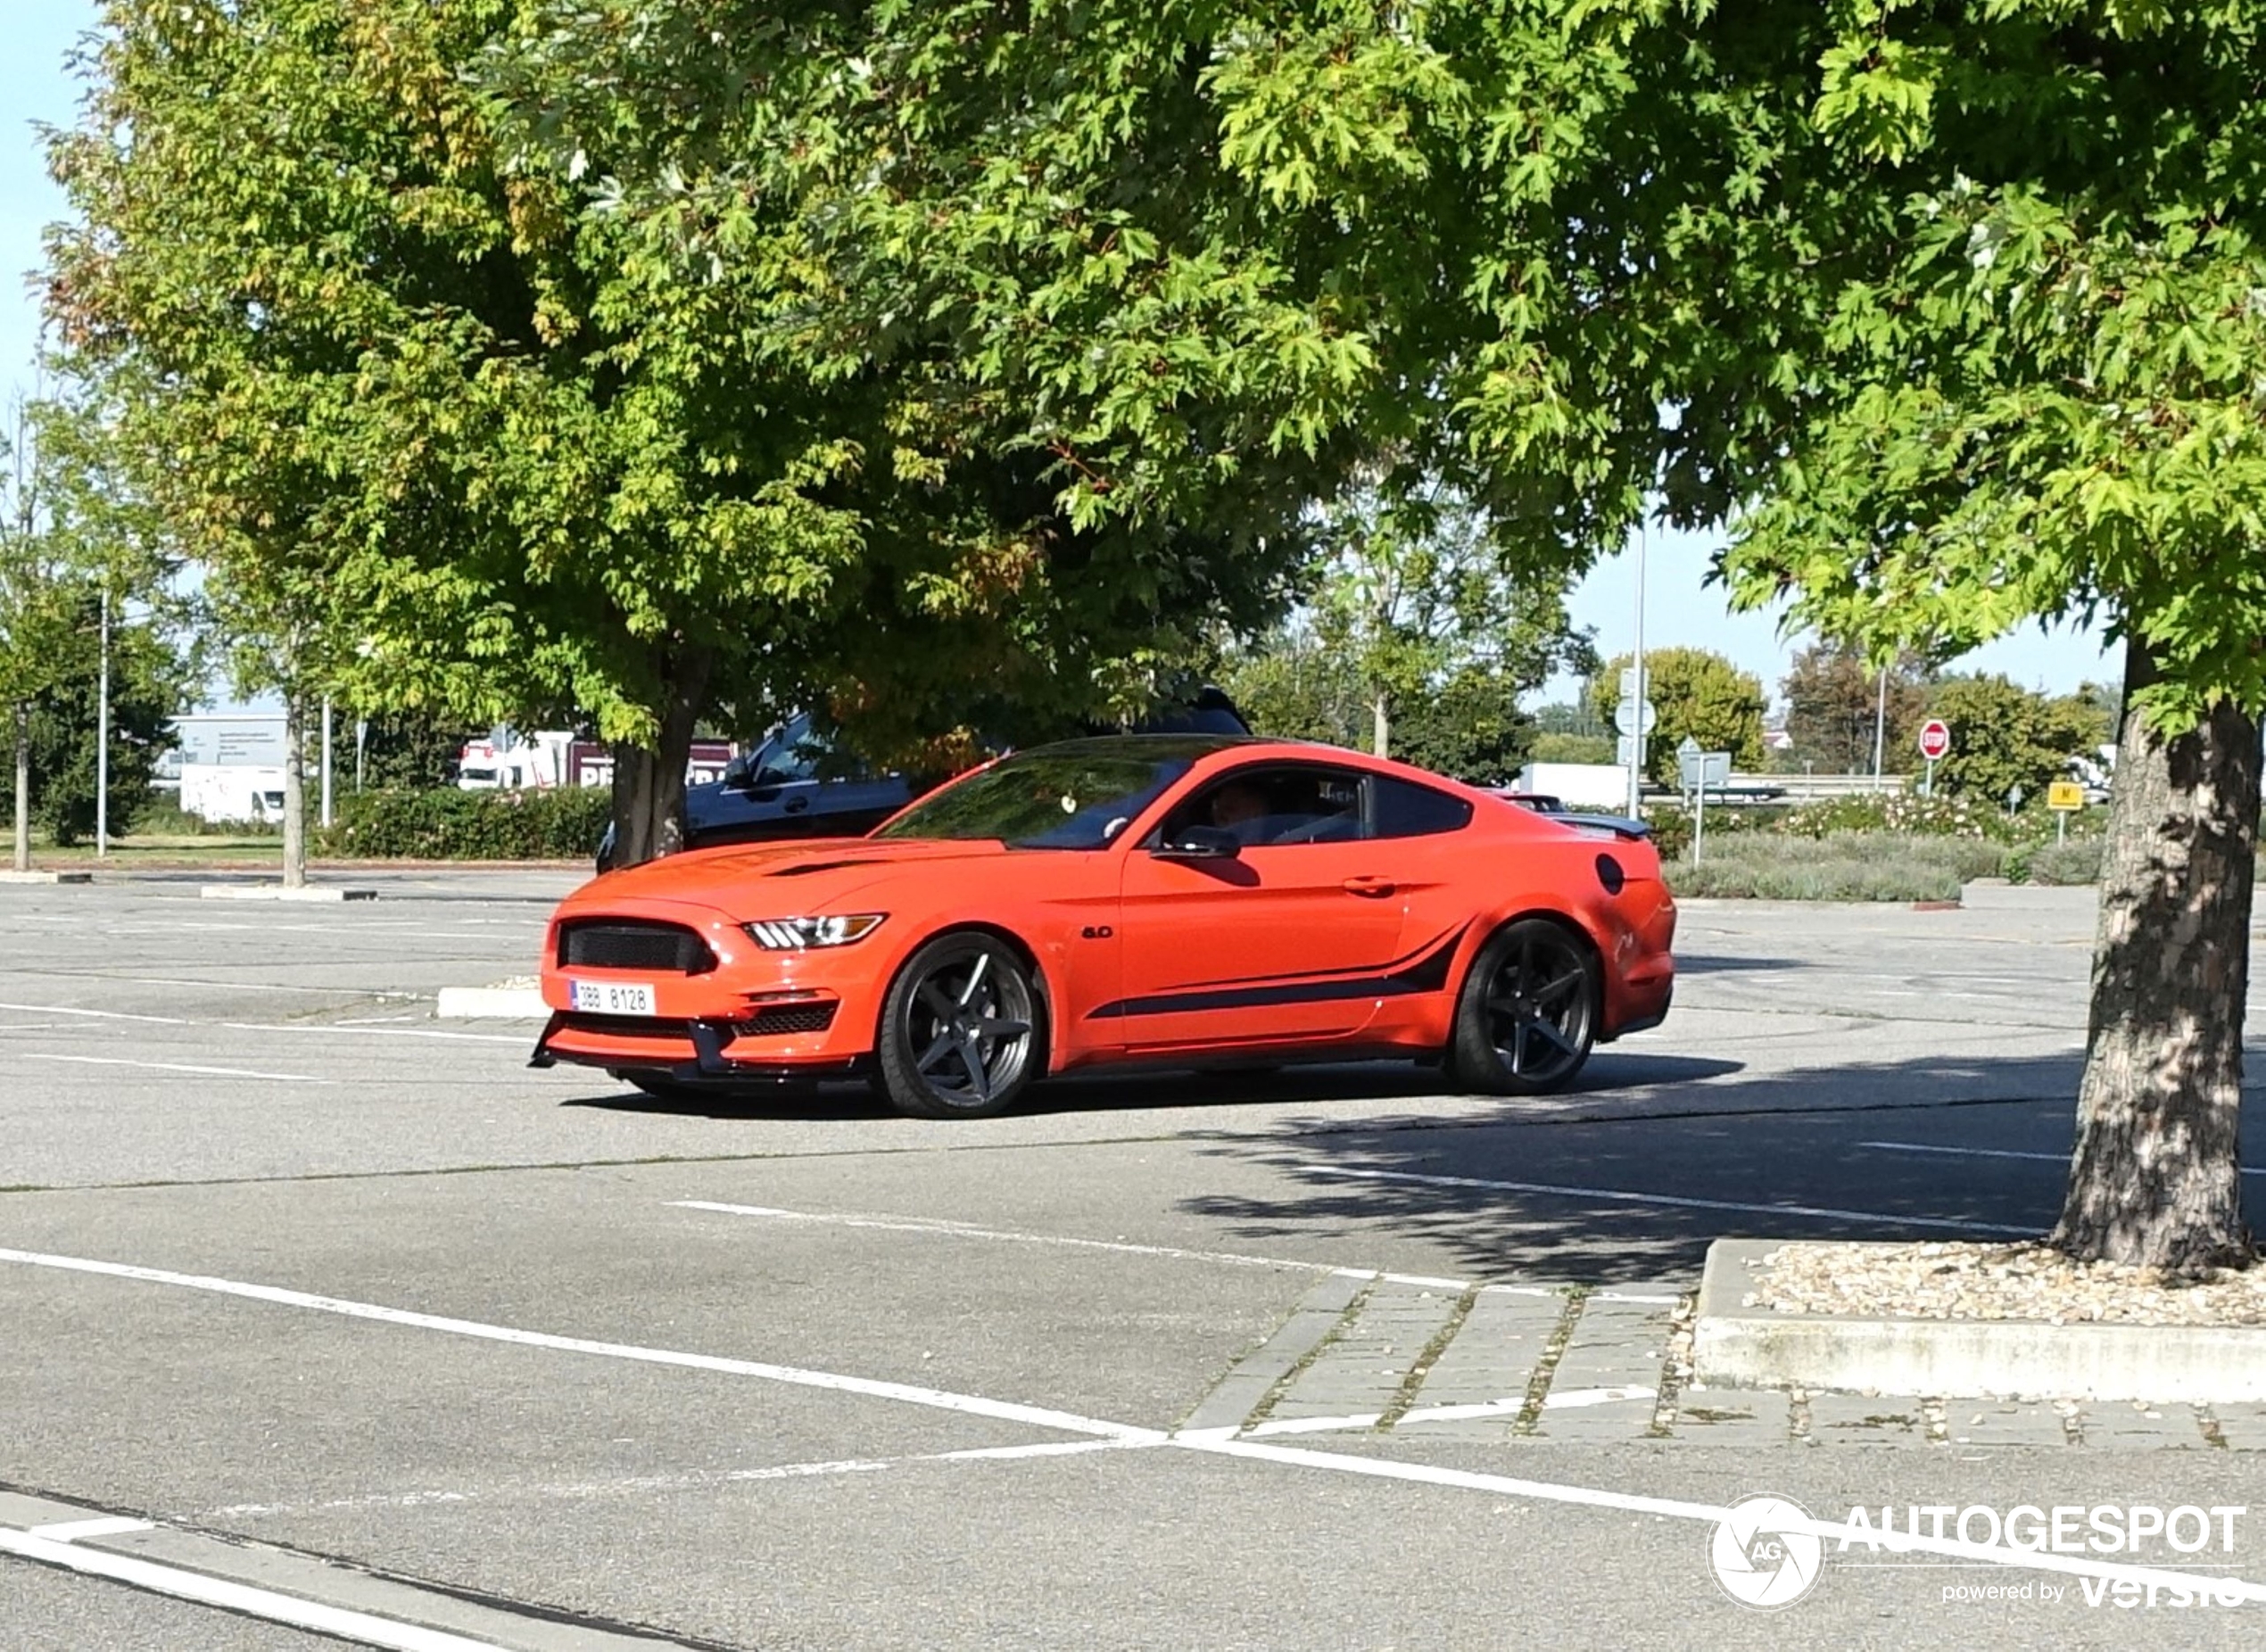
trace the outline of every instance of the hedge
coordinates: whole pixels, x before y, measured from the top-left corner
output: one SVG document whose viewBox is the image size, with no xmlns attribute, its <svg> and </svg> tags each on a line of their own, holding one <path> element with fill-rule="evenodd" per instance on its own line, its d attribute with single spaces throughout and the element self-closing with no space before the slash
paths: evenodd
<svg viewBox="0 0 2266 1652">
<path fill-rule="evenodd" d="M 611 816 L 611 792 L 606 788 L 567 788 L 522 792 L 461 789 L 381 790 L 350 795 L 340 800 L 335 824 L 318 834 L 319 853 L 335 858 L 474 860 L 591 859 Z"/>
</svg>

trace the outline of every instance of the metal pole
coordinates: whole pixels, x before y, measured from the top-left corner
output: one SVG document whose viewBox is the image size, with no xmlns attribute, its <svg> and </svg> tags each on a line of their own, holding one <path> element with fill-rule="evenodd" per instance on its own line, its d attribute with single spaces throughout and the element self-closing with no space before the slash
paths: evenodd
<svg viewBox="0 0 2266 1652">
<path fill-rule="evenodd" d="M 333 714 L 331 698 L 327 695 L 323 700 L 320 758 L 320 825 L 327 829 L 333 822 Z"/>
<path fill-rule="evenodd" d="M 1884 665 L 1881 674 L 1876 714 L 1873 772 L 1873 789 L 1877 791 L 1882 789 L 1884 764 L 1885 705 L 1890 667 Z"/>
<path fill-rule="evenodd" d="M 105 590 L 101 599 L 96 768 L 95 831 L 97 857 L 105 856 L 108 849 L 107 809 L 108 777 L 108 745 L 110 724 L 110 594 Z"/>
<path fill-rule="evenodd" d="M 1692 846 L 1692 864 L 1697 868 L 1701 863 L 1702 848 L 1704 838 L 1704 807 L 1706 789 L 1705 756 L 1700 759 L 1701 772 L 1695 795 L 1694 830 Z"/>
<path fill-rule="evenodd" d="M 1634 671 L 1635 705 L 1630 721 L 1633 732 L 1629 736 L 1631 757 L 1628 774 L 1627 814 L 1632 819 L 1640 818 L 1642 775 L 1646 747 L 1643 715 L 1649 688 L 1644 662 L 1644 624 L 1647 523 L 1640 522 L 1637 541 L 1634 632 Z"/>
<path fill-rule="evenodd" d="M 1931 797 L 1932 794 L 1932 778 L 1937 760 L 1930 756 L 1927 760 L 1923 780 L 1923 796 Z"/>
<path fill-rule="evenodd" d="M 363 790 L 365 779 L 367 736 L 368 724 L 368 718 L 358 719 L 356 731 L 357 748 L 356 760 L 355 790 L 358 795 Z"/>
</svg>

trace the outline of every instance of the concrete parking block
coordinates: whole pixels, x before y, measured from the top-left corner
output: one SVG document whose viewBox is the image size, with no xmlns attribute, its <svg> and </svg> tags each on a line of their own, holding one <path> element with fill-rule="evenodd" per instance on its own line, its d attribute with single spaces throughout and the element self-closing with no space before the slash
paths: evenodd
<svg viewBox="0 0 2266 1652">
<path fill-rule="evenodd" d="M 54 885 L 85 885 L 93 882 L 93 873 L 89 871 L 61 871 L 43 870 L 16 871 L 12 869 L 0 871 L 0 884 Z"/>
<path fill-rule="evenodd" d="M 546 1020 L 550 1012 L 538 988 L 472 987 L 444 987 L 440 990 L 435 1014 L 438 1019 L 488 1019 Z"/>
<path fill-rule="evenodd" d="M 1751 1263 L 1778 1247 L 1782 1240 L 1718 1240 L 1708 1248 L 1694 1334 L 1694 1375 L 1709 1385 L 1797 1386 L 1817 1390 L 1913 1392 L 1967 1399 L 2020 1395 L 2195 1403 L 2266 1400 L 2266 1327 L 2080 1324 L 1787 1314 L 1743 1305 L 1754 1276 Z"/>
<path fill-rule="evenodd" d="M 309 885 L 293 888 L 278 884 L 204 885 L 200 891 L 203 899 L 250 900 L 318 903 L 332 903 L 376 900 L 378 892 L 374 888 L 328 885 Z"/>
</svg>

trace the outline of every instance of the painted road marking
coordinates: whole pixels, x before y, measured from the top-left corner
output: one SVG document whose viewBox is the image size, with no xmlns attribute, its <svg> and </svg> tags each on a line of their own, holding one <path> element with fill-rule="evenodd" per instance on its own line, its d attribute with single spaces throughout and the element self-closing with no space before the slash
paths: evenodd
<svg viewBox="0 0 2266 1652">
<path fill-rule="evenodd" d="M 194 1027 L 274 1034 L 375 1036 L 505 1044 L 525 1047 L 528 1041 L 524 1036 L 480 1034 L 345 1024 L 301 1025 L 248 1023 L 62 1006 L 0 1003 L 0 1010 L 180 1027 Z M 367 997 L 366 994 L 348 994 L 356 997 Z"/>
<path fill-rule="evenodd" d="M 333 1081 L 310 1075 L 271 1072 L 194 1064 L 159 1062 L 118 1058 L 29 1052 L 21 1052 L 13 1059 L 129 1068 L 189 1074 L 327 1085 Z"/>
<path fill-rule="evenodd" d="M 395 1652 L 503 1652 L 497 1643 L 470 1639 L 100 1549 L 93 1549 L 0 1526 L 0 1552 L 215 1607 Z"/>
<path fill-rule="evenodd" d="M 504 1343 L 739 1375 L 913 1404 L 1071 1433 L 1145 1441 L 1164 1438 L 1156 1431 L 1058 1411 L 905 1384 L 852 1376 L 770 1363 L 570 1337 L 408 1310 L 277 1287 L 98 1260 L 0 1248 L 0 1261 L 159 1284 Z"/>
<path fill-rule="evenodd" d="M 1887 1224 L 1974 1233 L 1993 1233 L 2037 1236 L 2039 1228 L 1790 1204 L 1762 1204 L 1602 1188 L 1344 1168 L 1303 1162 L 1294 1168 L 1304 1174 L 1353 1179 L 1518 1193 L 1592 1201 L 1877 1224 Z"/>
<path fill-rule="evenodd" d="M 243 1504 L 203 1510 L 195 1518 L 209 1519 L 374 1508 L 409 1508 L 519 1498 L 574 1499 L 703 1490 L 749 1483 L 872 1473 L 922 1464 L 1045 1458 L 1114 1450 L 1152 1449 L 1167 1441 L 1161 1436 L 1153 1440 L 1106 1438 L 980 1448 L 875 1458 L 839 1459 L 665 1475 L 633 1476 L 604 1481 L 550 1483 L 485 1491 L 429 1491 L 361 1496 L 309 1504 Z"/>
<path fill-rule="evenodd" d="M 103 1516 L 35 1526 L 25 1529 L 28 1535 L 57 1542 L 70 1542 L 82 1539 L 154 1529 L 154 1522 L 128 1516 Z"/>
<path fill-rule="evenodd" d="M 1475 1288 L 1475 1282 L 1447 1277 L 1400 1274 L 1302 1260 L 975 1227 L 943 1219 L 813 1212 L 707 1201 L 669 1201 L 671 1208 L 818 1225 L 934 1235 L 945 1237 L 1029 1244 L 1283 1270 L 1294 1270 L 1455 1292 Z M 1482 1291 L 1538 1296 L 1559 1296 L 1564 1293 L 1544 1286 L 1477 1284 Z M 1673 1302 L 1675 1297 L 1616 1297 L 1610 1300 Z"/>
<path fill-rule="evenodd" d="M 131 1279 L 509 1343 L 749 1376 L 1101 1437 L 1131 1448 L 1169 1447 L 1308 1469 L 1477 1491 L 1505 1497 L 1717 1524 L 1731 1516 L 1729 1507 L 1377 1458 L 1354 1457 L 1236 1438 L 1228 1427 L 1174 1433 L 1042 1408 L 839 1374 L 561 1336 L 389 1308 L 275 1287 L 92 1260 L 0 1249 L 0 1262 Z M 2266 1601 L 2266 1583 L 1900 1532 L 1888 1546 L 1895 1552 L 1923 1552 L 2004 1565 L 2187 1589 L 2204 1585 L 2251 1600 Z M 81 1559 L 112 1564 L 119 1557 L 0 1528 L 0 1550 L 76 1566 Z M 1877 1530 L 1812 1520 L 1799 1527 L 1821 1537 L 1875 1545 L 1883 1541 Z M 376 1639 L 362 1631 L 328 1631 L 373 1644 L 448 1652 L 479 1644 L 451 1638 L 418 1644 Z M 372 1626 L 398 1631 L 401 1626 L 371 1619 Z"/>
<path fill-rule="evenodd" d="M 2067 1152 L 2057 1153 L 1987 1149 L 1885 1141 L 1865 1141 L 1856 1144 L 1857 1147 L 1912 1153 L 1978 1157 L 2047 1162 L 2065 1167 L 2071 1163 L 2072 1154 Z M 2266 1168 L 2239 1167 L 2239 1174 L 2253 1177 L 2266 1176 Z"/>
</svg>

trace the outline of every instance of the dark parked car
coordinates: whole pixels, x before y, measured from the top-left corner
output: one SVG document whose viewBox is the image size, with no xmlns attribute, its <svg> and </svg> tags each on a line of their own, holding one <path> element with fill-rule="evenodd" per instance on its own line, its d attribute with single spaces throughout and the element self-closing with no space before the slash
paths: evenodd
<svg viewBox="0 0 2266 1652">
<path fill-rule="evenodd" d="M 827 763 L 832 750 L 806 714 L 798 714 L 756 750 L 732 760 L 720 781 L 688 787 L 685 797 L 685 848 L 806 838 L 861 836 L 907 805 L 918 793 L 911 779 L 899 772 L 880 774 Z M 1248 736 L 1252 731 L 1226 692 L 1207 687 L 1187 706 L 1162 711 L 1130 731 Z M 611 869 L 615 838 L 610 823 L 597 850 L 596 867 L 600 873 Z"/>
<path fill-rule="evenodd" d="M 1651 829 L 1648 822 L 1622 815 L 1569 810 L 1561 799 L 1554 796 L 1498 788 L 1494 794 L 1510 802 L 1573 826 L 1629 839 L 1650 838 Z"/>
</svg>

